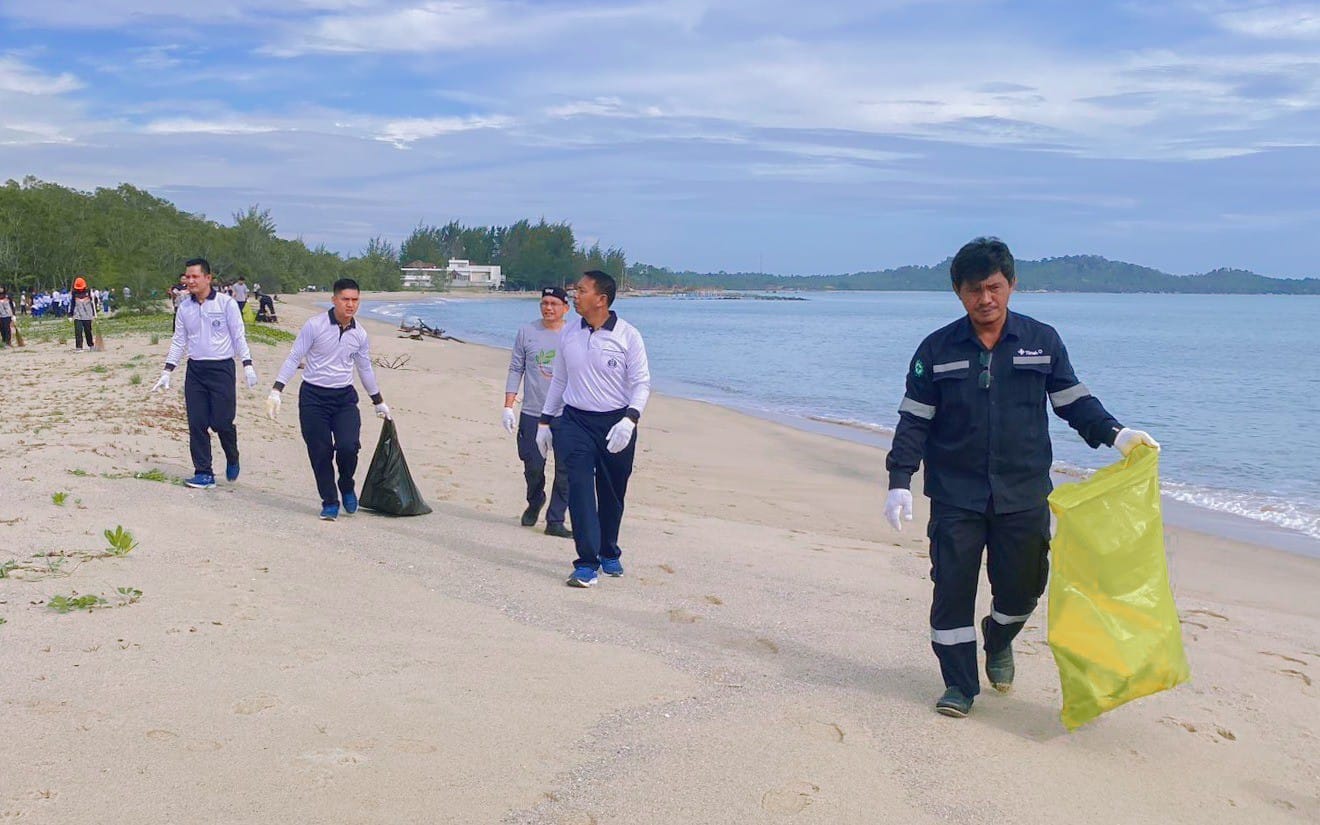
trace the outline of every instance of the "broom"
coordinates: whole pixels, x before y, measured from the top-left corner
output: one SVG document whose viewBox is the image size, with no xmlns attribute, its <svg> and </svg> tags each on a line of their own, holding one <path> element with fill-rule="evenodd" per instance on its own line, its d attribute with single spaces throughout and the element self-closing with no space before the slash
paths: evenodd
<svg viewBox="0 0 1320 825">
<path fill-rule="evenodd" d="M 15 344 L 20 347 L 25 347 L 25 340 L 17 323 L 15 322 L 13 326 L 13 333 Z"/>
</svg>

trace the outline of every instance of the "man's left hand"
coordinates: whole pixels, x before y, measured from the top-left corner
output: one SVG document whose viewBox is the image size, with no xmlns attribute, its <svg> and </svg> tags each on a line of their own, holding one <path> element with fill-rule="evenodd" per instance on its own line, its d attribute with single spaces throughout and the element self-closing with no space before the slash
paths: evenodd
<svg viewBox="0 0 1320 825">
<path fill-rule="evenodd" d="M 1145 431 L 1122 428 L 1115 438 L 1114 446 L 1125 457 L 1130 454 L 1137 445 L 1144 444 L 1158 451 L 1160 450 L 1160 444 Z"/>
<path fill-rule="evenodd" d="M 258 382 L 258 377 L 253 365 L 244 365 L 244 371 L 247 387 L 250 389 L 254 388 Z"/>
<path fill-rule="evenodd" d="M 391 413 L 388 405 L 383 402 L 378 404 L 374 405 L 374 409 L 377 416 L 378 417 L 385 420 L 391 420 Z"/>
<path fill-rule="evenodd" d="M 624 450 L 632 440 L 637 425 L 629 418 L 625 417 L 616 423 L 607 433 L 607 450 L 612 453 L 618 453 Z"/>
</svg>

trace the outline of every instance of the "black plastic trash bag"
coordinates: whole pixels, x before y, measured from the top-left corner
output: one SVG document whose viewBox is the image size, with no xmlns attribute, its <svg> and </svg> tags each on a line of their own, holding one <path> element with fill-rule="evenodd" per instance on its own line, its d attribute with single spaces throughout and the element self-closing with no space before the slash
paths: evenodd
<svg viewBox="0 0 1320 825">
<path fill-rule="evenodd" d="M 361 507 L 389 515 L 408 516 L 429 514 L 433 511 L 422 498 L 412 478 L 399 442 L 394 420 L 388 418 L 384 423 L 377 446 L 364 482 L 359 502 Z"/>
</svg>

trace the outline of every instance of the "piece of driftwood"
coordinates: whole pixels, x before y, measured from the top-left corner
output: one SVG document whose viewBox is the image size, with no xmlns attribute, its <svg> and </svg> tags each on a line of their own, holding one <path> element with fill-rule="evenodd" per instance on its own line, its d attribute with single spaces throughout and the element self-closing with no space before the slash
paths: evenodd
<svg viewBox="0 0 1320 825">
<path fill-rule="evenodd" d="M 460 343 L 467 343 L 462 340 L 446 334 L 444 329 L 430 326 L 419 318 L 410 324 L 407 320 L 401 321 L 399 329 L 400 333 L 405 333 L 397 336 L 401 338 L 410 338 L 414 340 L 420 340 L 425 337 L 433 338 L 439 340 L 451 340 Z"/>
</svg>

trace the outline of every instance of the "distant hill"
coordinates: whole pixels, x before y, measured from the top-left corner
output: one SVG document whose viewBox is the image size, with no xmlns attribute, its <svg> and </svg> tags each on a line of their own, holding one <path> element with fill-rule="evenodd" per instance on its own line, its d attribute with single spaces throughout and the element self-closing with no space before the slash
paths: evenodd
<svg viewBox="0 0 1320 825">
<path fill-rule="evenodd" d="M 1113 261 L 1100 256 L 1081 255 L 1017 261 L 1018 290 L 1065 292 L 1235 294 L 1320 294 L 1320 278 L 1293 279 L 1271 278 L 1245 270 L 1219 269 L 1199 275 L 1180 276 L 1121 261 Z M 678 289 L 943 291 L 950 288 L 948 259 L 934 266 L 912 266 L 839 275 L 779 276 L 762 273 L 714 273 L 680 272 L 639 263 L 628 266 L 627 283 L 632 288 Z"/>
</svg>

